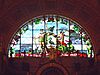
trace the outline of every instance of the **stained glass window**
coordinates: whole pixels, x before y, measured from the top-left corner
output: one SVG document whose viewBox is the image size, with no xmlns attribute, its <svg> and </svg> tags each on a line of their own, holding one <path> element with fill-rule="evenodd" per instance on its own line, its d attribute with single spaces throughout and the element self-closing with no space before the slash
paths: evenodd
<svg viewBox="0 0 100 75">
<path fill-rule="evenodd" d="M 9 44 L 8 57 L 23 57 L 27 56 L 36 57 L 52 57 L 70 56 L 87 57 L 94 57 L 93 48 L 89 35 L 87 33 L 79 24 L 72 20 L 68 18 L 62 16 L 54 15 L 44 15 L 46 16 L 42 16 L 34 18 L 28 21 L 22 25 L 12 38 Z"/>
</svg>

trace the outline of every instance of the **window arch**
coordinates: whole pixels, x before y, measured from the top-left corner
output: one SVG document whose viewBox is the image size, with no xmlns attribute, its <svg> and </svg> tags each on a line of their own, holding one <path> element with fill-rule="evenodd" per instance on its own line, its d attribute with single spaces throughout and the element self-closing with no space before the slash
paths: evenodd
<svg viewBox="0 0 100 75">
<path fill-rule="evenodd" d="M 89 35 L 87 33 L 79 24 L 72 20 L 68 18 L 62 16 L 56 15 L 46 15 L 44 16 L 40 16 L 32 19 L 23 24 L 19 29 L 14 35 L 9 44 L 8 57 L 23 57 L 27 56 L 40 57 L 48 57 L 55 58 L 59 56 L 71 56 L 88 57 L 94 57 L 93 48 Z"/>
</svg>

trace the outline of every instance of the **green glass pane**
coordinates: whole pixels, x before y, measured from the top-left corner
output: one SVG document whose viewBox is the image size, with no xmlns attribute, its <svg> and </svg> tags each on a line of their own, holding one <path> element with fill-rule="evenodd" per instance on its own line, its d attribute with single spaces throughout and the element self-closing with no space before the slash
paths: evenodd
<svg viewBox="0 0 100 75">
<path fill-rule="evenodd" d="M 74 30 L 77 34 L 79 31 L 79 27 L 75 25 L 74 28 Z"/>
<path fill-rule="evenodd" d="M 37 19 L 39 18 L 35 19 L 35 24 L 39 24 L 41 21 L 41 19 Z"/>
</svg>

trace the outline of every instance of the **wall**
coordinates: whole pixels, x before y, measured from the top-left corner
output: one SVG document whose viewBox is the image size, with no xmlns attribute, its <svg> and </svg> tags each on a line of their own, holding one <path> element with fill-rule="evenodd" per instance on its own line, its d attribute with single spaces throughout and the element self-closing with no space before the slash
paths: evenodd
<svg viewBox="0 0 100 75">
<path fill-rule="evenodd" d="M 8 0 L 0 0 L 0 35 L 2 35 L 3 38 L 2 40 L 3 40 L 3 46 L 2 46 L 3 47 L 2 50 L 4 52 L 6 51 L 6 54 L 4 53 L 5 57 L 7 55 L 7 48 L 8 48 L 8 45 L 11 38 L 15 32 L 17 31 L 18 28 L 25 22 L 30 19 L 40 15 L 45 15 L 45 14 L 57 14 L 57 15 L 61 15 L 66 17 L 68 17 L 76 21 L 77 22 L 81 25 L 82 25 L 82 27 L 84 27 L 84 29 L 88 32 L 91 38 L 94 47 L 94 50 L 96 55 L 96 59 L 97 59 L 97 61 L 94 66 L 92 66 L 93 70 L 91 68 L 88 68 L 88 66 L 86 66 L 87 68 L 85 68 L 85 69 L 83 68 L 82 69 L 84 69 L 84 71 L 82 70 L 80 71 L 80 75 L 82 73 L 83 75 L 85 75 L 85 73 L 87 73 L 87 75 L 93 74 L 94 75 L 93 73 L 97 73 L 98 70 L 100 68 L 98 66 L 100 66 L 100 64 L 98 62 L 100 62 L 100 30 L 99 29 L 100 28 L 100 21 L 99 20 L 100 20 L 100 14 L 99 13 L 100 13 L 100 8 L 99 7 L 100 7 L 100 1 L 99 0 L 83 0 L 83 1 L 82 0 L 31 0 L 29 1 L 29 0 L 10 0 L 9 2 Z M 14 71 L 13 69 L 9 69 L 10 67 L 7 67 L 10 66 L 10 65 L 8 65 L 8 62 L 7 63 L 4 63 L 4 65 L 3 66 L 6 68 L 4 69 L 6 71 L 7 68 L 8 71 L 4 73 L 8 74 L 8 72 L 12 73 L 12 75 L 13 75 L 14 72 L 17 73 L 17 72 Z M 26 59 L 20 59 L 20 60 L 13 59 L 16 60 L 19 64 L 20 62 L 27 62 L 25 61 Z M 66 67 L 70 68 L 70 70 L 68 70 L 72 75 L 74 74 L 74 72 L 72 72 L 73 70 L 71 70 L 72 68 L 70 68 L 71 67 L 71 64 L 69 66 Z M 21 75 L 25 75 L 27 73 L 20 70 L 21 72 L 18 72 L 18 73 L 20 73 Z M 67 64 L 65 62 L 68 62 L 69 60 L 66 59 L 64 61 L 62 61 L 62 64 Z M 2 59 L 3 57 L 2 57 L 2 54 L 0 54 L 0 60 L 2 60 L 2 61 L 0 61 L 0 63 L 2 63 L 3 59 Z M 38 59 L 35 59 L 35 60 L 33 59 L 32 61 L 34 60 L 34 62 L 29 62 L 35 64 L 37 61 L 35 61 L 35 60 L 38 60 Z M 28 58 L 27 61 L 30 61 L 31 59 Z M 21 67 L 20 65 L 18 66 L 17 64 L 16 67 Z M 17 68 L 17 69 L 21 69 L 21 68 Z M 80 63 L 84 65 L 83 63 Z M 7 65 L 7 66 L 4 66 L 4 65 Z M 38 66 L 38 65 L 35 65 L 35 66 Z M 70 63 L 72 63 L 72 61 Z M 1 66 L 2 64 L 0 64 Z M 11 70 L 13 70 L 13 72 Z M 87 72 L 89 70 L 89 72 Z M 89 65 L 89 64 L 86 64 Z M 97 74 L 94 74 L 97 75 Z"/>
<path fill-rule="evenodd" d="M 63 75 L 76 75 L 77 72 L 78 74 L 79 75 L 92 75 L 92 73 L 95 73 L 95 75 L 99 75 L 100 71 L 100 68 L 96 66 L 98 65 L 96 64 L 99 64 L 100 65 L 99 63 L 96 63 L 95 64 L 93 59 L 82 58 L 74 57 L 60 57 L 55 60 L 51 60 L 48 58 L 36 58 L 30 57 L 27 57 L 23 58 L 10 58 L 8 61 L 8 65 L 7 63 L 8 68 L 6 69 L 9 74 L 14 75 L 28 75 L 28 73 L 31 75 L 40 75 L 42 71 L 43 71 L 47 68 L 52 67 L 56 67 L 60 69 L 66 74 Z"/>
<path fill-rule="evenodd" d="M 3 47 L 6 51 L 7 53 L 8 43 L 9 43 L 11 38 L 13 35 L 18 29 L 21 25 L 30 19 L 41 15 L 50 14 L 55 14 L 60 15 L 71 18 L 72 19 L 79 23 L 89 34 L 91 38 L 94 48 L 96 55 L 99 52 L 100 48 L 99 46 L 100 44 L 99 40 L 100 36 L 99 31 L 100 33 L 99 29 L 100 27 L 99 23 L 100 25 L 99 18 L 100 20 L 99 9 L 99 2 L 96 0 L 87 1 L 87 0 L 82 1 L 78 0 L 67 0 L 69 1 L 63 0 L 62 1 L 60 0 L 30 0 L 31 1 L 25 0 L 26 1 L 22 0 L 19 1 L 15 0 L 14 1 L 10 0 L 9 2 L 7 1 L 3 1 L 1 0 L 1 4 L 0 8 L 1 6 L 0 23 L 0 31 L 3 37 Z"/>
</svg>

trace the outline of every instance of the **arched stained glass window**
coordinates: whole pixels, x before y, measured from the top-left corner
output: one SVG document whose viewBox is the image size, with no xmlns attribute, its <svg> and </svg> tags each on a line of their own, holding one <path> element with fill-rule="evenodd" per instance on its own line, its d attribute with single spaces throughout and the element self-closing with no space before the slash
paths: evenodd
<svg viewBox="0 0 100 75">
<path fill-rule="evenodd" d="M 32 19 L 23 24 L 16 33 L 15 33 L 10 42 L 8 50 L 8 57 L 23 57 L 27 56 L 36 57 L 51 57 L 56 56 L 54 57 L 63 56 L 71 56 L 88 57 L 94 57 L 93 48 L 90 38 L 85 30 L 78 24 L 74 21 L 68 18 L 62 16 L 52 15 L 46 15 L 44 16 L 40 16 Z"/>
</svg>

